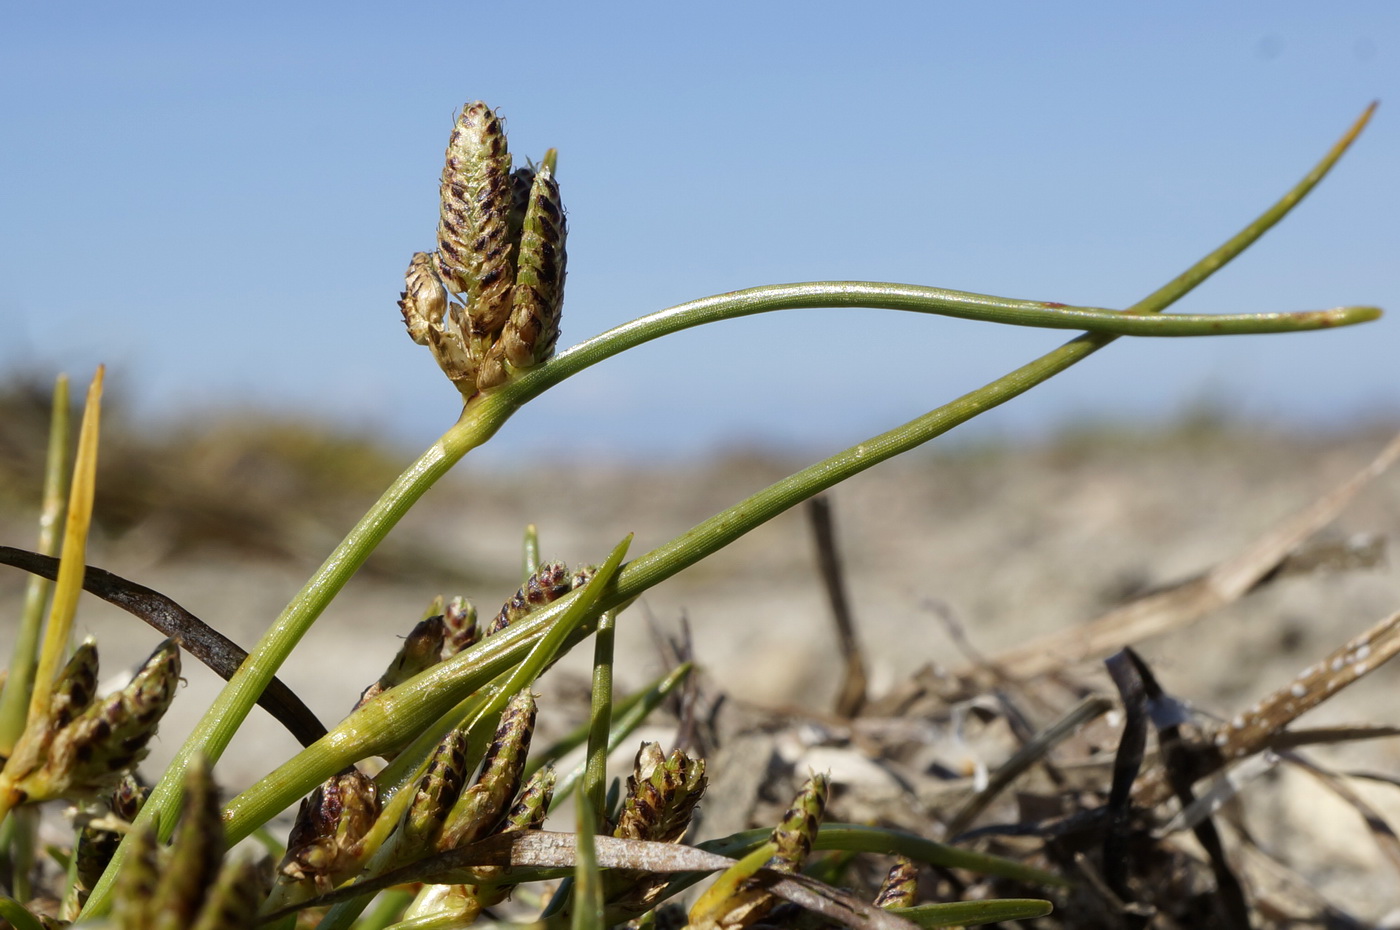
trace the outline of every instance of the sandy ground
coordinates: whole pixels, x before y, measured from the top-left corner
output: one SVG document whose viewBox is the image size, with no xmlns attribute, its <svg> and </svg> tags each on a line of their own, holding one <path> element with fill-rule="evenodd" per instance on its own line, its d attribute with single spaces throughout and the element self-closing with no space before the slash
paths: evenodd
<svg viewBox="0 0 1400 930">
<path fill-rule="evenodd" d="M 956 618 L 977 650 L 989 655 L 1098 615 L 1130 594 L 1203 572 L 1354 473 L 1385 444 L 1385 434 L 1310 440 L 1238 435 L 1228 429 L 1162 438 L 1108 435 L 1039 446 L 921 454 L 876 468 L 831 492 L 841 550 L 876 696 L 927 664 L 955 666 L 965 662 L 945 619 Z M 340 718 L 363 686 L 375 678 L 432 595 L 467 594 L 487 613 L 511 593 L 518 579 L 521 527 L 538 523 L 545 556 L 575 563 L 598 560 L 627 532 L 637 533 L 632 552 L 643 552 L 785 473 L 784 464 L 760 454 L 705 464 L 643 472 L 589 465 L 537 470 L 508 477 L 465 471 L 434 491 L 392 536 L 382 556 L 345 591 L 302 644 L 282 676 L 328 723 Z M 841 670 L 805 513 L 793 511 L 650 593 L 619 621 L 618 686 L 640 686 L 660 671 L 651 627 L 673 632 L 685 616 L 708 681 L 746 703 L 829 710 Z M 1400 605 L 1400 573 L 1386 566 L 1360 572 L 1320 573 L 1281 580 L 1194 625 L 1140 645 L 1165 688 L 1195 707 L 1228 718 Z M 306 559 L 185 558 L 136 530 L 120 540 L 94 540 L 89 561 L 163 592 L 248 646 L 297 589 L 340 527 L 305 527 Z M 1373 919 L 1400 906 L 1400 882 L 1350 808 L 1296 773 L 1275 773 L 1245 815 L 1263 839 L 1319 880 L 1329 896 L 1363 902 L 1358 911 Z M 1384 668 L 1304 719 L 1308 723 L 1400 724 L 1400 668 Z M 158 638 L 124 613 L 89 600 L 79 614 L 81 630 L 98 638 L 106 671 L 144 657 Z M 1329 538 L 1400 533 L 1399 469 L 1380 478 L 1323 534 Z M 295 748 L 274 726 L 259 726 L 240 736 L 219 768 L 220 779 L 234 788 L 258 777 Z M 218 684 L 202 669 L 192 668 L 151 761 L 167 758 Z M 1400 740 L 1316 750 L 1328 764 L 1400 777 Z M 1400 789 L 1368 781 L 1357 788 L 1400 824 Z M 23 581 L 9 571 L 0 574 L 0 617 L 16 617 Z M 7 544 L 29 545 L 33 532 L 16 516 L 0 522 Z M 566 659 L 560 679 L 585 673 L 591 648 Z M 1271 823 L 1304 824 L 1307 837 L 1270 836 Z M 1083 679 L 1112 693 L 1105 675 L 1088 665 Z M 7 646 L 15 625 L 7 618 L 0 632 Z"/>
</svg>

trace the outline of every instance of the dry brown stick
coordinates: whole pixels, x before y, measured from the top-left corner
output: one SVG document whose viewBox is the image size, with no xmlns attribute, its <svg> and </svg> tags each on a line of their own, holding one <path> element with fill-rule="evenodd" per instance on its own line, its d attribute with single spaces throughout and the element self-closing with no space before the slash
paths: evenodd
<svg viewBox="0 0 1400 930">
<path fill-rule="evenodd" d="M 1275 752 L 1283 752 L 1312 745 L 1358 741 L 1400 736 L 1400 727 L 1388 725 L 1373 725 L 1352 724 L 1323 727 L 1293 729 L 1271 735 L 1265 748 Z"/>
<path fill-rule="evenodd" d="M 1113 702 L 1104 695 L 1091 695 L 1080 702 L 1054 724 L 1037 734 L 991 775 L 986 787 L 967 798 L 948 822 L 946 829 L 948 836 L 955 837 L 964 832 L 997 796 L 1017 778 L 1062 741 L 1074 733 L 1079 727 L 1112 709 Z"/>
<path fill-rule="evenodd" d="M 1277 735 L 1302 714 L 1322 703 L 1400 653 L 1400 611 L 1389 616 L 1302 672 L 1290 684 L 1278 689 L 1241 714 L 1206 735 L 1206 741 L 1214 747 L 1216 767 L 1270 748 Z M 1151 807 L 1167 799 L 1172 792 L 1159 765 L 1146 771 L 1135 786 L 1133 799 L 1140 805 Z"/>
<path fill-rule="evenodd" d="M 853 718 L 859 714 L 867 701 L 867 687 L 868 679 L 863 651 L 856 635 L 853 614 L 850 607 L 836 541 L 829 499 L 820 494 L 809 501 L 808 508 L 816 544 L 820 572 L 831 606 L 841 652 L 845 661 L 845 671 L 835 706 L 835 713 L 842 718 Z"/>
<path fill-rule="evenodd" d="M 1122 647 L 1196 622 L 1211 611 L 1237 600 L 1269 574 L 1294 548 L 1331 521 L 1371 481 L 1400 459 L 1400 436 L 1395 437 L 1365 468 L 1306 508 L 1287 519 L 1196 581 L 1145 597 L 1115 609 L 1086 624 L 1049 634 L 994 658 L 994 663 L 1003 673 L 1019 678 L 1030 678 L 1106 655 Z M 976 675 L 976 668 L 959 669 L 959 677 Z"/>
</svg>

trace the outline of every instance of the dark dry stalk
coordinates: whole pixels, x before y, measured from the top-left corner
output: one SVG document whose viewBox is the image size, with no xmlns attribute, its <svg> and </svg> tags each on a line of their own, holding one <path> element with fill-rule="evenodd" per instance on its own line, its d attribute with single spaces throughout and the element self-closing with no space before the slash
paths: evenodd
<svg viewBox="0 0 1400 930">
<path fill-rule="evenodd" d="M 819 495 L 809 500 L 808 509 L 817 550 L 819 571 L 831 606 L 841 653 L 845 661 L 844 676 L 837 695 L 834 711 L 840 718 L 853 718 L 861 712 L 867 701 L 868 680 L 864 655 L 856 631 L 845 583 L 845 578 L 836 541 L 830 502 L 826 495 Z"/>
</svg>

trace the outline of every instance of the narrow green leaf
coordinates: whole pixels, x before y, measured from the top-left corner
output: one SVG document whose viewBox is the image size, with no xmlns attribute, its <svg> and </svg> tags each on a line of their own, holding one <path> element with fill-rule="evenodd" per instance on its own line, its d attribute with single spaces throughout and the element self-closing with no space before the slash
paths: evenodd
<svg viewBox="0 0 1400 930">
<path fill-rule="evenodd" d="M 14 899 L 4 896 L 0 896 L 0 916 L 10 923 L 16 930 L 44 930 L 42 923 Z"/>
<path fill-rule="evenodd" d="M 913 922 L 924 928 L 931 928 L 978 925 L 1009 920 L 1033 919 L 1049 915 L 1054 909 L 1050 901 L 1037 899 L 993 899 L 981 901 L 941 903 L 920 905 L 907 908 L 891 908 L 890 912 Z"/>
</svg>

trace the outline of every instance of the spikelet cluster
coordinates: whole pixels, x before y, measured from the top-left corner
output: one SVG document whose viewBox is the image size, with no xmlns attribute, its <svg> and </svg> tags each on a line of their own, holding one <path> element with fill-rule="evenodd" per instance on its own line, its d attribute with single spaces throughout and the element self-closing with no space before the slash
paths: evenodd
<svg viewBox="0 0 1400 930">
<path fill-rule="evenodd" d="M 550 357 L 557 341 L 566 267 L 566 224 L 550 151 L 540 165 L 513 169 L 501 118 L 487 104 L 477 101 L 463 107 L 450 137 L 440 187 L 440 213 L 435 252 L 417 252 L 411 259 L 399 305 L 412 340 L 429 347 L 440 366 L 465 398 L 505 382 L 516 371 L 527 369 Z"/>
<path fill-rule="evenodd" d="M 366 847 L 367 838 L 377 833 L 382 839 L 385 830 L 372 830 L 385 813 L 372 780 L 352 769 L 325 782 L 302 804 L 288 842 L 288 852 L 279 868 L 276 902 L 279 906 L 322 893 L 361 873 L 374 855 L 379 869 L 406 864 L 433 853 L 454 849 L 504 830 L 537 828 L 543 820 L 553 789 L 553 771 L 540 772 L 522 792 L 521 783 L 537 711 L 534 698 L 528 688 L 514 695 L 505 707 L 474 784 L 467 784 L 476 762 L 468 757 L 468 739 L 465 729 L 453 729 L 439 742 L 423 775 L 407 790 L 413 792 L 384 849 Z"/>
<path fill-rule="evenodd" d="M 448 732 L 435 749 L 422 776 L 408 790 L 414 794 L 391 830 L 379 822 L 386 813 L 374 780 L 352 768 L 330 778 L 303 801 L 288 840 L 287 853 L 279 867 L 273 902 L 279 907 L 323 893 L 358 875 L 373 861 L 378 870 L 469 844 L 498 832 L 539 828 L 552 797 L 555 776 L 551 768 L 540 769 L 522 789 L 521 783 L 536 715 L 535 699 L 527 688 L 512 697 L 503 710 L 493 738 L 481 757 L 469 758 L 467 733 L 459 728 Z M 544 562 L 488 621 L 478 617 L 477 609 L 465 597 L 435 598 L 403 643 L 383 674 L 363 692 L 356 708 L 588 582 L 597 570 L 587 566 L 572 570 L 563 562 Z M 443 906 L 476 911 L 508 893 L 509 887 L 460 885 L 432 896 Z M 468 779 L 479 763 L 481 771 L 473 784 Z M 381 753 L 389 759 L 397 749 Z"/>
<path fill-rule="evenodd" d="M 180 651 L 173 640 L 166 640 L 156 649 L 126 687 L 100 700 L 95 699 L 98 671 L 97 650 L 90 640 L 82 644 L 58 676 L 44 717 L 33 724 L 13 756 L 6 761 L 0 782 L 14 803 L 39 802 L 60 798 L 87 799 L 107 794 L 147 755 L 148 745 L 173 698 L 180 675 Z"/>
</svg>

